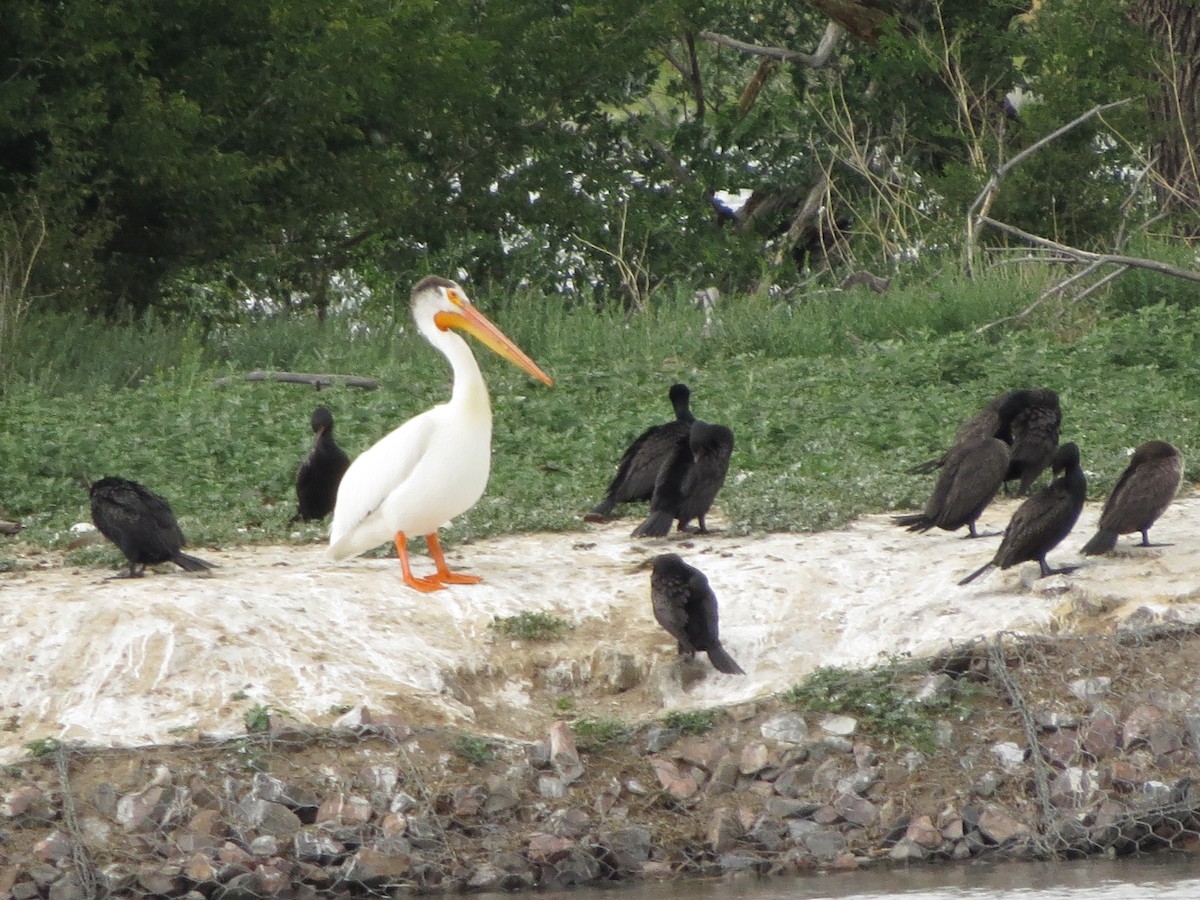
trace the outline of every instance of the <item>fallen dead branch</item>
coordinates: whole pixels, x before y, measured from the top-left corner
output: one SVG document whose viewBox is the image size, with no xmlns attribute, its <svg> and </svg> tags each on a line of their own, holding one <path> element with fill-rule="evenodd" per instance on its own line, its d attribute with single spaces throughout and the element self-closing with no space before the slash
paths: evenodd
<svg viewBox="0 0 1200 900">
<path fill-rule="evenodd" d="M 312 386 L 318 390 L 335 385 L 361 388 L 365 390 L 375 390 L 380 386 L 377 379 L 362 376 L 327 374 L 319 374 L 254 370 L 240 377 L 233 376 L 214 379 L 213 386 L 228 386 L 239 380 L 250 382 L 273 381 L 307 384 Z"/>
</svg>

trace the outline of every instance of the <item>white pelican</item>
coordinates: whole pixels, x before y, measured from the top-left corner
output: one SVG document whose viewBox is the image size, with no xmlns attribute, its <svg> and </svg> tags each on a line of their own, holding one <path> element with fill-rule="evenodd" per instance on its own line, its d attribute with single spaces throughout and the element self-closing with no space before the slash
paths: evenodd
<svg viewBox="0 0 1200 900">
<path fill-rule="evenodd" d="M 480 577 L 449 572 L 437 536 L 437 529 L 473 506 L 481 498 L 490 474 L 492 415 L 486 385 L 470 347 L 452 328 L 467 331 L 502 356 L 550 386 L 553 381 L 472 304 L 461 287 L 445 278 L 428 276 L 412 292 L 413 317 L 421 334 L 450 361 L 454 378 L 451 399 L 408 420 L 358 456 L 341 479 L 331 527 L 329 556 L 337 561 L 357 555 L 394 539 L 405 584 L 421 592 L 438 590 L 449 584 L 479 583 Z M 437 571 L 431 576 L 413 577 L 406 544 L 413 535 L 423 535 Z"/>
</svg>

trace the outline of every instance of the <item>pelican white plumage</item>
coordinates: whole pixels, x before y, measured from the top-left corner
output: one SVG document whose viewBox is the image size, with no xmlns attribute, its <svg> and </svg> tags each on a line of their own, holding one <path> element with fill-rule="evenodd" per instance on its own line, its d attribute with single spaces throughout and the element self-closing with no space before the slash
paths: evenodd
<svg viewBox="0 0 1200 900">
<path fill-rule="evenodd" d="M 449 572 L 438 540 L 437 529 L 473 506 L 483 494 L 490 472 L 492 419 L 487 387 L 468 343 L 451 329 L 459 329 L 474 336 L 497 353 L 548 385 L 553 382 L 541 369 L 473 305 L 461 287 L 445 278 L 430 275 L 417 284 L 412 293 L 413 316 L 419 332 L 448 360 L 454 373 L 451 399 L 413 417 L 375 443 L 354 460 L 340 482 L 331 526 L 329 556 L 337 561 L 355 556 L 386 542 L 394 540 L 405 584 L 421 592 L 435 591 L 449 584 L 477 583 L 480 577 Z M 423 535 L 437 571 L 431 576 L 413 577 L 406 545 L 409 537 Z"/>
</svg>

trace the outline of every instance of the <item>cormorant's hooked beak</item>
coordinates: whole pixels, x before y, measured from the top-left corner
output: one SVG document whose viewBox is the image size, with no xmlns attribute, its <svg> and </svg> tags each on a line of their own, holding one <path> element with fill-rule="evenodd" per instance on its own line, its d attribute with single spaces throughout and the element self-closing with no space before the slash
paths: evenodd
<svg viewBox="0 0 1200 900">
<path fill-rule="evenodd" d="M 440 329 L 456 328 L 471 334 L 496 353 L 519 367 L 548 386 L 553 384 L 552 379 L 548 376 L 493 323 L 485 316 L 462 294 L 454 290 L 446 290 L 447 296 L 456 307 L 456 311 L 439 311 L 434 316 L 434 323 Z"/>
</svg>

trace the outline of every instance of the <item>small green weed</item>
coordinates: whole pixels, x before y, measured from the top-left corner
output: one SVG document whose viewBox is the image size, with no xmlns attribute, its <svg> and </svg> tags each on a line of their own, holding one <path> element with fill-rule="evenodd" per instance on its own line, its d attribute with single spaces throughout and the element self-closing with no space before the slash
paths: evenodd
<svg viewBox="0 0 1200 900">
<path fill-rule="evenodd" d="M 630 729 L 622 722 L 612 719 L 583 717 L 570 724 L 580 750 L 595 751 L 608 745 L 628 743 L 631 738 Z"/>
<path fill-rule="evenodd" d="M 16 560 L 10 558 L 0 557 L 0 573 L 8 573 L 16 570 L 17 566 Z"/>
<path fill-rule="evenodd" d="M 62 742 L 53 738 L 39 738 L 24 744 L 25 749 L 35 758 L 41 759 L 49 756 L 56 752 L 62 746 Z"/>
<path fill-rule="evenodd" d="M 342 703 L 340 704 L 332 704 L 329 709 L 330 714 L 339 716 L 349 712 L 354 708 L 353 704 L 346 704 Z"/>
<path fill-rule="evenodd" d="M 719 714 L 716 710 L 698 710 L 694 711 L 672 711 L 663 718 L 663 725 L 689 735 L 699 735 L 710 731 L 716 724 Z"/>
<path fill-rule="evenodd" d="M 483 766 L 495 759 L 490 743 L 484 738 L 473 736 L 458 736 L 453 743 L 452 750 L 474 766 Z"/>
<path fill-rule="evenodd" d="M 257 772 L 265 772 L 269 767 L 264 749 L 259 740 L 249 737 L 243 737 L 234 741 L 233 748 L 240 761 L 247 769 Z"/>
<path fill-rule="evenodd" d="M 893 663 L 860 670 L 837 667 L 819 667 L 804 682 L 793 687 L 783 695 L 786 701 L 809 710 L 834 712 L 856 716 L 863 731 L 885 737 L 898 744 L 907 744 L 924 751 L 933 749 L 933 726 L 938 719 L 965 717 L 967 710 L 962 701 L 949 694 L 919 701 L 908 695 L 896 682 L 898 677 L 907 673 L 902 666 Z"/>
<path fill-rule="evenodd" d="M 249 695 L 243 690 L 237 690 L 230 695 L 231 701 L 239 701 L 247 699 Z"/>
<path fill-rule="evenodd" d="M 272 707 L 268 705 L 258 704 L 243 712 L 243 719 L 247 732 L 251 734 L 265 733 L 270 730 Z"/>
<path fill-rule="evenodd" d="M 575 701 L 570 697 L 563 696 L 556 699 L 555 704 L 556 711 L 563 713 L 571 713 L 575 708 Z"/>
<path fill-rule="evenodd" d="M 558 639 L 573 626 L 565 620 L 547 613 L 525 611 L 512 616 L 495 617 L 489 627 L 502 636 L 511 639 L 533 641 L 549 641 Z"/>
</svg>

